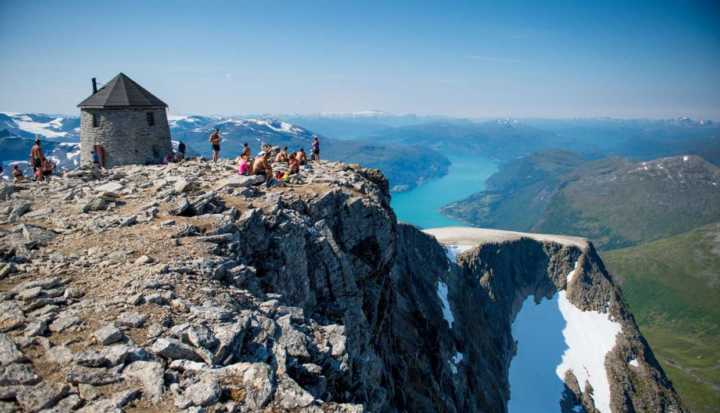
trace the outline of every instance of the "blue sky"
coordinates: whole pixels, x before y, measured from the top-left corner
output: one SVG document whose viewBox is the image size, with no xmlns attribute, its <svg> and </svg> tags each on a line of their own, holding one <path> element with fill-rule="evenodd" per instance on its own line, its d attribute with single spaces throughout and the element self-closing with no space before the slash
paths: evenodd
<svg viewBox="0 0 720 413">
<path fill-rule="evenodd" d="M 720 119 L 720 1 L 552 1 L 548 2 L 418 1 L 172 1 L 68 1 L 64 2 L 0 0 L 0 79 L 0 110 L 77 113 L 75 105 L 89 94 L 91 76 L 105 82 L 121 70 L 167 102 L 172 113 L 212 114 L 349 112 L 366 110 L 473 117 L 690 117 Z"/>
</svg>

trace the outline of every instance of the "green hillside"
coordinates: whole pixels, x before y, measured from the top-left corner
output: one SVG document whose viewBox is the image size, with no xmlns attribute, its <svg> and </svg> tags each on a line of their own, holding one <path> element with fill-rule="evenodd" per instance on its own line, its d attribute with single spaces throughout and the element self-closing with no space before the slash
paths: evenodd
<svg viewBox="0 0 720 413">
<path fill-rule="evenodd" d="M 554 151 L 535 154 L 506 164 L 488 181 L 488 189 L 442 208 L 443 212 L 451 217 L 477 226 L 525 231 L 577 235 L 591 239 L 599 248 L 607 250 L 626 247 L 682 233 L 706 224 L 720 220 L 720 168 L 696 156 L 680 156 L 644 162 L 634 162 L 620 158 L 611 158 L 589 161 L 569 152 Z"/>
<path fill-rule="evenodd" d="M 720 223 L 715 223 L 689 232 L 638 246 L 603 253 L 603 259 L 610 270 L 620 280 L 625 299 L 659 360 L 686 404 L 695 412 L 716 412 L 720 403 L 720 327 Z"/>
</svg>

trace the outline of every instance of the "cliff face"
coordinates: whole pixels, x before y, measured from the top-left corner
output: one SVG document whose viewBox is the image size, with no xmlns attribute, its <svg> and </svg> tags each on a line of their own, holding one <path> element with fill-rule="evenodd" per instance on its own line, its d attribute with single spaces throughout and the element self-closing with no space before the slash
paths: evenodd
<svg viewBox="0 0 720 413">
<path fill-rule="evenodd" d="M 619 332 L 601 361 L 607 371 L 608 390 L 591 387 L 598 375 L 582 374 L 568 361 L 563 412 L 609 407 L 614 411 L 682 411 L 679 400 L 637 328 L 592 246 L 583 241 L 547 238 L 534 239 L 506 233 L 455 237 L 458 232 L 436 232 L 434 236 L 398 222 L 389 206 L 388 183 L 379 171 L 333 163 L 315 163 L 290 185 L 268 189 L 252 186 L 252 179 L 233 177 L 229 165 L 190 161 L 177 166 L 116 168 L 100 182 L 87 181 L 81 172 L 47 185 L 6 187 L 3 192 L 1 235 L 0 334 L 0 398 L 3 408 L 103 411 L 112 409 L 242 411 L 505 411 L 509 396 L 508 370 L 515 348 L 510 326 L 525 297 L 561 295 L 575 317 L 591 314 Z"/>
</svg>

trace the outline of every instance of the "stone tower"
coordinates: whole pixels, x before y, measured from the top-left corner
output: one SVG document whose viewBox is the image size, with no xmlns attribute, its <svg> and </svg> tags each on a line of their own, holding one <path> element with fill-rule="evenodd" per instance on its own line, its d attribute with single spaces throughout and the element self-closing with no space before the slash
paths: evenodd
<svg viewBox="0 0 720 413">
<path fill-rule="evenodd" d="M 166 111 L 167 105 L 162 101 L 121 72 L 98 91 L 93 77 L 93 94 L 78 105 L 81 110 L 80 134 L 81 148 L 81 163 L 92 163 L 92 149 L 101 146 L 104 153 L 104 163 L 106 167 L 128 164 L 148 164 L 161 162 L 167 154 L 172 153 L 171 138 Z"/>
</svg>

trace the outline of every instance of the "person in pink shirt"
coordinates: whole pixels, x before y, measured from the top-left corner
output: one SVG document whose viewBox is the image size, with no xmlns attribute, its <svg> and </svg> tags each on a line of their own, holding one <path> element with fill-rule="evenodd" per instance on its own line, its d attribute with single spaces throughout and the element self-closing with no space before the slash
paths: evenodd
<svg viewBox="0 0 720 413">
<path fill-rule="evenodd" d="M 241 156 L 238 165 L 238 173 L 241 175 L 249 175 L 250 171 L 250 165 L 246 157 L 245 156 Z"/>
</svg>

